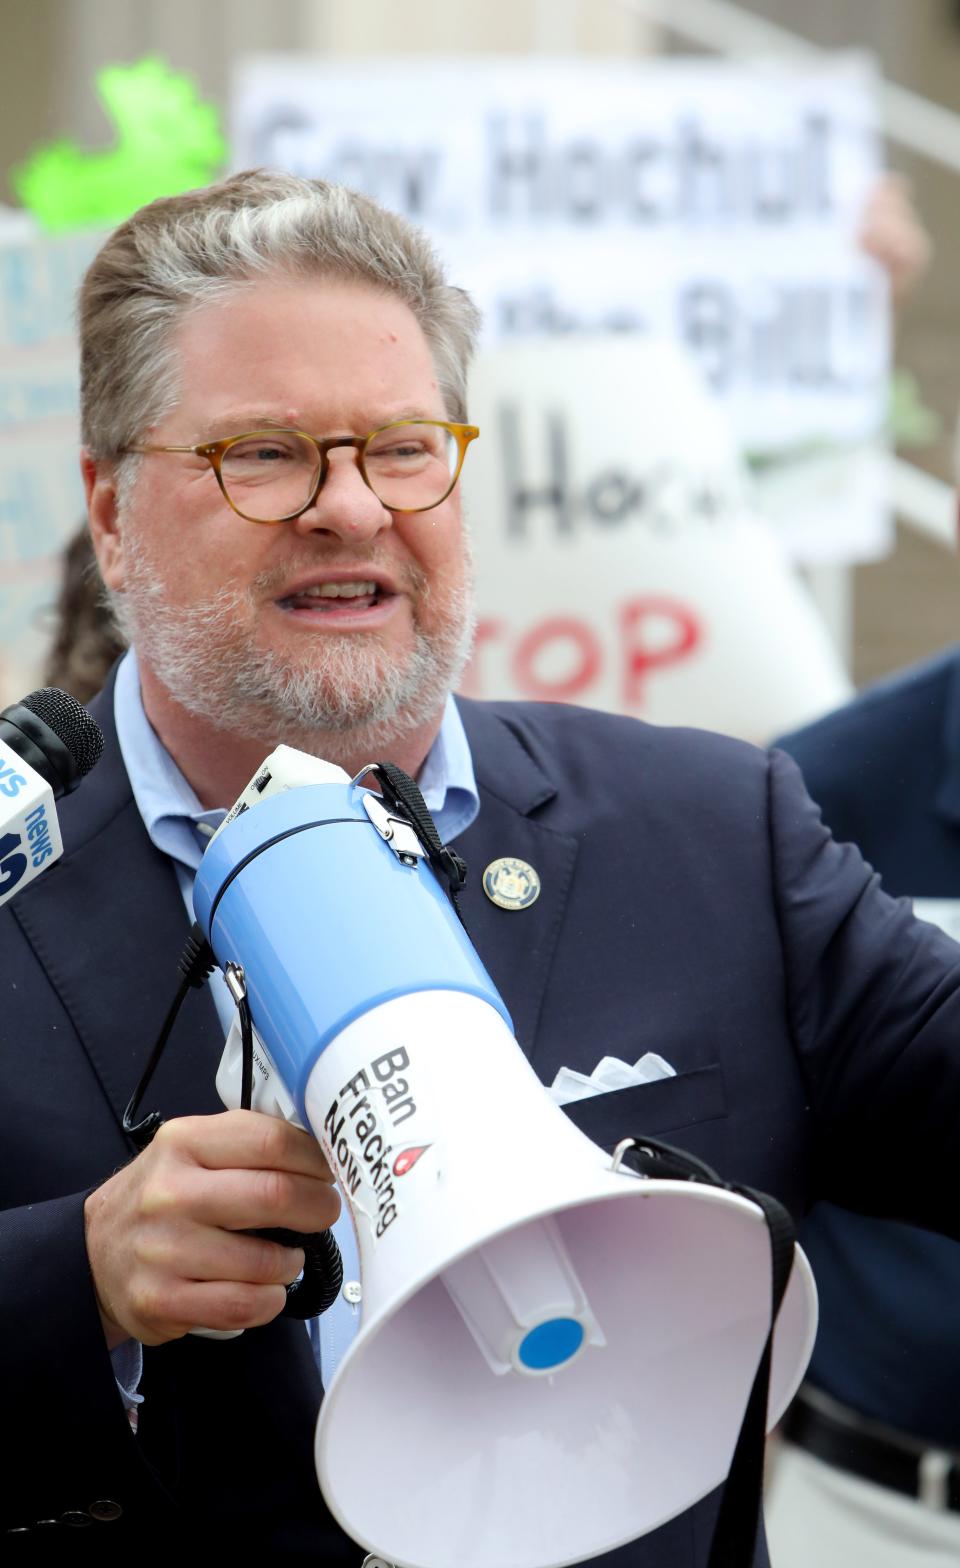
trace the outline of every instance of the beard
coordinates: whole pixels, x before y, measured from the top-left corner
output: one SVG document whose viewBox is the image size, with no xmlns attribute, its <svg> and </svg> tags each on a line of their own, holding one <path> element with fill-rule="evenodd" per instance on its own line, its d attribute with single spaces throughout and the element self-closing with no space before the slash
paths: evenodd
<svg viewBox="0 0 960 1568">
<path fill-rule="evenodd" d="M 108 596 L 119 629 L 174 698 L 188 712 L 221 730 L 268 737 L 334 761 L 363 747 L 380 748 L 412 732 L 438 714 L 457 683 L 471 651 L 475 625 L 470 551 L 464 534 L 463 572 L 456 582 L 440 578 L 431 583 L 415 566 L 408 567 L 400 587 L 408 595 L 413 614 L 413 645 L 405 649 L 384 648 L 375 632 L 324 633 L 322 645 L 297 662 L 256 642 L 258 608 L 296 573 L 297 562 L 260 574 L 246 590 L 224 588 L 188 605 L 176 605 L 141 532 L 127 522 L 125 590 Z M 376 568 L 376 550 L 353 553 L 359 577 L 366 565 Z M 323 568 L 315 553 L 299 565 L 311 571 Z M 427 632 L 422 624 L 429 609 L 432 624 Z"/>
</svg>

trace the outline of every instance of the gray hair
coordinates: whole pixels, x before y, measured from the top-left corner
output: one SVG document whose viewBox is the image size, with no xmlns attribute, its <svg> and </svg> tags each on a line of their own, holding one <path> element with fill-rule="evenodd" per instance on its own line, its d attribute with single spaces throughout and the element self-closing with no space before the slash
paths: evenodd
<svg viewBox="0 0 960 1568">
<path fill-rule="evenodd" d="M 79 294 L 82 441 L 95 459 L 113 459 L 176 405 L 178 394 L 176 358 L 172 346 L 173 332 L 187 312 L 264 277 L 333 278 L 363 283 L 398 297 L 412 310 L 431 349 L 447 414 L 457 421 L 466 419 L 466 375 L 479 327 L 479 313 L 467 293 L 448 284 L 434 249 L 421 231 L 364 196 L 326 182 L 258 169 L 238 174 L 218 184 L 146 205 L 115 230 L 89 267 Z"/>
</svg>

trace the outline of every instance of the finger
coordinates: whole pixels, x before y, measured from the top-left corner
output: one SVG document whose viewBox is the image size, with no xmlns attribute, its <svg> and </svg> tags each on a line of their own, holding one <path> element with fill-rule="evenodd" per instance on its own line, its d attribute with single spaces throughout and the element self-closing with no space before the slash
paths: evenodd
<svg viewBox="0 0 960 1568">
<path fill-rule="evenodd" d="M 135 1337 L 145 1344 L 156 1344 L 182 1336 L 197 1327 L 228 1331 L 258 1327 L 271 1321 L 282 1312 L 286 1302 L 286 1293 L 282 1285 L 258 1286 L 244 1283 L 179 1281 L 154 1289 L 146 1288 L 131 1301 L 136 1326 Z"/>
<path fill-rule="evenodd" d="M 184 1235 L 182 1228 L 158 1226 L 139 1238 L 136 1249 L 137 1264 L 146 1273 L 197 1282 L 225 1282 L 288 1286 L 298 1277 L 304 1266 L 303 1248 L 283 1245 L 268 1239 L 211 1227 L 194 1227 Z"/>
<path fill-rule="evenodd" d="M 310 1134 L 278 1118 L 251 1111 L 226 1111 L 212 1116 L 179 1118 L 163 1124 L 155 1137 L 153 1148 L 178 1152 L 211 1170 L 235 1167 L 285 1170 L 332 1183 L 334 1178 L 318 1142 Z"/>
<path fill-rule="evenodd" d="M 327 1181 L 274 1169 L 241 1169 L 215 1170 L 187 1166 L 170 1171 L 158 1170 L 144 1185 L 139 1198 L 140 1217 L 147 1222 L 213 1227 L 229 1231 L 279 1228 L 309 1233 L 330 1228 L 340 1213 L 340 1196 Z"/>
</svg>

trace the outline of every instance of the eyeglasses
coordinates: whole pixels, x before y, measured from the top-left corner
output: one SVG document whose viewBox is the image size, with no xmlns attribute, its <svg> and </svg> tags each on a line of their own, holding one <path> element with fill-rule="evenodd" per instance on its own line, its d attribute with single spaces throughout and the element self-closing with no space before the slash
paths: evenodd
<svg viewBox="0 0 960 1568">
<path fill-rule="evenodd" d="M 137 445 L 122 449 L 131 453 L 192 453 L 209 461 L 226 501 L 239 516 L 254 522 L 275 524 L 297 518 L 312 506 L 328 475 L 330 450 L 340 447 L 353 447 L 363 481 L 390 512 L 413 513 L 433 509 L 446 499 L 458 480 L 468 445 L 480 435 L 476 426 L 438 421 L 396 421 L 361 437 L 317 438 L 296 429 L 275 429 L 254 432 L 193 446 Z"/>
</svg>

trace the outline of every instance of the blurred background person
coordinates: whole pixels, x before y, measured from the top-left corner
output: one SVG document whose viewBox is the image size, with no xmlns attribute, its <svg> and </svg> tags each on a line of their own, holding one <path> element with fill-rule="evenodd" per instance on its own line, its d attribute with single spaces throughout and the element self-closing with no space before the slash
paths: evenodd
<svg viewBox="0 0 960 1568">
<path fill-rule="evenodd" d="M 116 628 L 105 602 L 88 529 L 84 522 L 64 548 L 60 587 L 52 612 L 52 640 L 41 677 L 41 685 L 59 687 L 85 703 L 100 690 L 115 660 L 126 645 Z"/>
<path fill-rule="evenodd" d="M 923 278 L 932 261 L 932 243 L 930 235 L 915 205 L 911 184 L 902 176 L 889 172 L 877 185 L 867 205 L 859 237 L 861 247 L 883 267 L 889 282 L 893 303 L 899 307 Z"/>
<path fill-rule="evenodd" d="M 768 1490 L 767 1526 L 774 1568 L 945 1568 L 960 1561 L 960 1333 L 956 1316 L 960 1289 L 960 1246 L 925 1231 L 857 1215 L 826 1203 L 816 1206 L 800 1236 L 814 1269 L 820 1297 L 820 1327 L 807 1380 L 783 1423 Z M 836 838 L 856 842 L 890 894 L 914 899 L 917 912 L 960 937 L 960 650 L 960 645 L 866 690 L 851 705 L 779 741 L 801 766 L 809 789 Z"/>
</svg>

